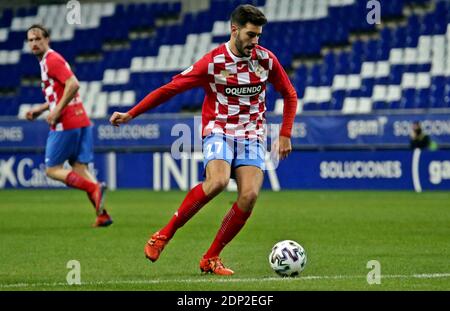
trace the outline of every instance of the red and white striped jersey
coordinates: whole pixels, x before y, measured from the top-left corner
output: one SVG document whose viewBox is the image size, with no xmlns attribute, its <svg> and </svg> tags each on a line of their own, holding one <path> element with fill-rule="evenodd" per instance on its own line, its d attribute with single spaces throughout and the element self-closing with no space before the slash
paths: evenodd
<svg viewBox="0 0 450 311">
<path fill-rule="evenodd" d="M 49 105 L 51 112 L 60 101 L 64 93 L 65 81 L 73 75 L 69 65 L 60 54 L 51 49 L 49 49 L 44 55 L 40 63 L 41 72 L 42 88 L 46 101 Z M 82 104 L 79 94 L 77 93 L 72 100 L 62 111 L 61 116 L 55 126 L 51 126 L 51 130 L 55 130 L 60 131 L 89 126 L 91 124 Z"/>
<path fill-rule="evenodd" d="M 281 135 L 290 137 L 294 117 L 297 105 L 297 96 L 295 90 L 282 66 L 272 52 L 258 45 L 253 50 L 251 56 L 242 58 L 236 56 L 230 51 L 229 42 L 219 46 L 207 54 L 193 65 L 181 73 L 175 76 L 172 81 L 151 93 L 136 106 L 128 112 L 134 117 L 147 110 L 154 107 L 175 95 L 188 89 L 202 86 L 206 94 L 202 109 L 202 115 L 203 137 L 207 136 L 212 133 L 220 133 L 235 137 L 256 138 L 264 137 L 265 132 L 266 90 L 267 81 L 272 83 L 283 96 L 285 101 L 285 108 L 289 105 L 289 115 L 287 120 L 284 114 Z"/>
</svg>

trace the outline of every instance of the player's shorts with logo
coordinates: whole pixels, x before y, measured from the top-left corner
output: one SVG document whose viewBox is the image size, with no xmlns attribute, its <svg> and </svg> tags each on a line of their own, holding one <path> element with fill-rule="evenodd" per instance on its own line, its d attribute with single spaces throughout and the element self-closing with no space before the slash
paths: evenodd
<svg viewBox="0 0 450 311">
<path fill-rule="evenodd" d="M 260 168 L 261 170 L 265 170 L 265 157 L 266 149 L 264 144 L 259 140 L 255 138 L 241 138 L 229 136 L 221 134 L 211 134 L 203 139 L 204 168 L 206 171 L 207 164 L 212 160 L 223 160 L 229 163 L 233 170 L 241 166 L 254 166 Z"/>
<path fill-rule="evenodd" d="M 45 155 L 45 163 L 47 167 L 51 167 L 62 164 L 67 160 L 71 163 L 76 162 L 87 164 L 93 161 L 93 127 L 91 126 L 61 131 L 50 131 L 47 139 Z"/>
</svg>

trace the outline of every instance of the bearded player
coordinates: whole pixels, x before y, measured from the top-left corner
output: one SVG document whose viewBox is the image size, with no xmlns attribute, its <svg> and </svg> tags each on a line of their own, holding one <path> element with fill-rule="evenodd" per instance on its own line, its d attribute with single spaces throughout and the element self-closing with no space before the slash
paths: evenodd
<svg viewBox="0 0 450 311">
<path fill-rule="evenodd" d="M 147 95 L 143 100 L 126 113 L 114 112 L 110 119 L 111 123 L 116 126 L 123 124 L 166 101 L 175 95 L 194 87 L 202 87 L 206 93 L 202 108 L 202 129 L 204 164 L 206 179 L 190 190 L 174 215 L 166 225 L 151 236 L 144 249 L 146 257 L 153 262 L 157 260 L 164 248 L 178 230 L 206 204 L 225 189 L 232 175 L 236 180 L 238 189 L 237 199 L 225 216 L 214 240 L 200 261 L 200 271 L 221 275 L 232 275 L 234 271 L 224 266 L 219 256 L 224 247 L 234 238 L 243 227 L 250 216 L 263 182 L 263 177 L 266 133 L 265 118 L 266 107 L 265 102 L 266 85 L 269 81 L 284 98 L 283 118 L 278 145 L 279 158 L 283 159 L 292 151 L 290 137 L 297 106 L 297 94 L 283 68 L 274 54 L 257 44 L 267 21 L 263 13 L 252 5 L 240 5 L 231 14 L 231 36 L 229 41 L 212 50 L 192 66 L 174 77 L 172 81 Z"/>
</svg>

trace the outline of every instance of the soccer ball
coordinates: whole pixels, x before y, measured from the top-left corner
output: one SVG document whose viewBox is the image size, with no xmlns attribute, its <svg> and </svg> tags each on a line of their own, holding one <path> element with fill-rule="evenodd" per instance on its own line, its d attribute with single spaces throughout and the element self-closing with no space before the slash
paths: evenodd
<svg viewBox="0 0 450 311">
<path fill-rule="evenodd" d="M 302 246 L 296 242 L 291 240 L 285 240 L 279 242 L 274 245 L 271 252 L 269 256 L 269 262 L 272 268 L 278 275 L 283 276 L 297 276 L 304 270 L 307 260 L 306 252 Z"/>
</svg>

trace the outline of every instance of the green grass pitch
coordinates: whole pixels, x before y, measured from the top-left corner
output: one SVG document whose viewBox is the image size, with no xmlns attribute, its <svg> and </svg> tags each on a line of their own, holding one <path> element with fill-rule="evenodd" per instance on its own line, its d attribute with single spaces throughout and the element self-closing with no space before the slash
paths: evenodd
<svg viewBox="0 0 450 311">
<path fill-rule="evenodd" d="M 434 192 L 418 194 L 409 192 L 303 191 L 262 192 L 252 215 L 243 230 L 222 252 L 223 262 L 236 272 L 231 278 L 200 274 L 198 264 L 202 255 L 209 246 L 218 229 L 223 217 L 235 199 L 237 193 L 223 193 L 203 209 L 177 233 L 156 264 L 144 259 L 143 248 L 149 235 L 164 225 L 175 211 L 184 196 L 184 192 L 160 192 L 123 190 L 109 193 L 106 202 L 115 222 L 110 228 L 90 228 L 94 214 L 84 193 L 74 190 L 1 190 L 0 198 L 0 290 L 237 290 L 450 290 L 450 192 Z M 305 247 L 308 257 L 306 270 L 298 278 L 280 278 L 270 269 L 268 255 L 274 243 L 285 239 L 295 240 Z M 68 260 L 79 260 L 81 267 L 81 285 L 68 286 L 65 275 L 71 270 L 66 267 Z M 366 267 L 368 260 L 378 260 L 381 265 L 381 284 L 368 285 L 366 278 L 370 270 Z"/>
</svg>

